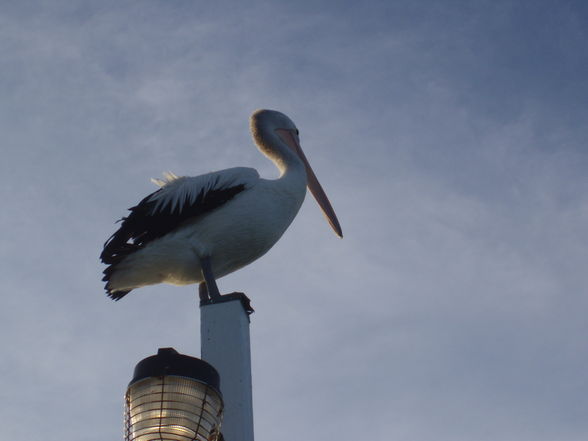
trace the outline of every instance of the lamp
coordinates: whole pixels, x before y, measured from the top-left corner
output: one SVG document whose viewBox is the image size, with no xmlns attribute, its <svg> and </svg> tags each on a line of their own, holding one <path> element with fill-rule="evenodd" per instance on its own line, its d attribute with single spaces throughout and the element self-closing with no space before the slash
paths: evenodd
<svg viewBox="0 0 588 441">
<path fill-rule="evenodd" d="M 154 440 L 177 441 L 215 441 L 219 439 L 223 410 L 223 401 L 221 396 L 219 375 L 213 367 L 200 359 L 180 354 L 172 348 L 161 348 L 156 355 L 144 359 L 136 365 L 133 378 L 129 384 L 125 397 L 125 441 L 150 441 Z"/>
</svg>

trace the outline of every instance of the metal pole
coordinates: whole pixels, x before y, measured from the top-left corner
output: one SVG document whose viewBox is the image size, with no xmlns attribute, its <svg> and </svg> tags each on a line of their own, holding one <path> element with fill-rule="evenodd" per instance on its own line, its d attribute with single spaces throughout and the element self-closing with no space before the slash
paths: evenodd
<svg viewBox="0 0 588 441">
<path fill-rule="evenodd" d="M 225 295 L 221 303 L 201 302 L 200 306 L 201 318 L 201 358 L 212 365 L 218 372 L 220 376 L 220 387 L 225 405 L 223 422 L 221 428 L 225 441 L 254 441 L 253 428 L 252 392 L 249 321 L 248 300 L 244 295 Z"/>
</svg>

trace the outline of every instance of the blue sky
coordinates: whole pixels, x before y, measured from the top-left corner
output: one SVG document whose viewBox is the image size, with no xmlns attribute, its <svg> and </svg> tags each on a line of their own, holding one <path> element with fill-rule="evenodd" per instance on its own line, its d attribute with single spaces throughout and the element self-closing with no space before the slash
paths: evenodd
<svg viewBox="0 0 588 441">
<path fill-rule="evenodd" d="M 122 397 L 136 362 L 167 345 L 194 356 L 199 354 L 199 319 L 195 287 L 156 286 L 138 290 L 116 304 L 104 295 L 98 254 L 124 212 L 154 188 L 149 179 L 167 171 L 190 176 L 233 166 L 255 166 L 265 178 L 277 175 L 275 168 L 253 147 L 247 119 L 256 108 L 275 108 L 289 115 L 299 127 L 303 146 L 337 212 L 346 238 L 340 240 L 332 233 L 311 197 L 281 241 L 261 260 L 219 281 L 221 291 L 247 291 L 256 309 L 251 325 L 256 439 L 277 441 L 304 438 L 424 441 L 577 441 L 588 437 L 587 363 L 588 165 L 588 8 L 584 2 L 544 1 L 231 2 L 165 1 L 115 2 L 55 1 L 51 2 L 3 2 L 0 6 L 0 121 L 3 157 L 0 168 L 3 208 L 0 212 L 0 275 L 4 304 L 1 309 L 2 439 L 103 441 L 122 438 Z"/>
</svg>

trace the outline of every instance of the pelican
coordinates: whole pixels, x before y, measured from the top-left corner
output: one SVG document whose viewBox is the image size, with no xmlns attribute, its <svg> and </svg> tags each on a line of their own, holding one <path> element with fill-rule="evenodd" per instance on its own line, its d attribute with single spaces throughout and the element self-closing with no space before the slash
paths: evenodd
<svg viewBox="0 0 588 441">
<path fill-rule="evenodd" d="M 162 283 L 177 285 L 199 284 L 200 300 L 215 302 L 222 298 L 215 280 L 250 264 L 263 255 L 277 242 L 296 216 L 305 197 L 307 187 L 317 201 L 330 225 L 338 236 L 342 237 L 341 227 L 334 211 L 300 146 L 299 132 L 295 124 L 283 113 L 271 110 L 257 110 L 250 117 L 251 132 L 258 149 L 276 165 L 281 175 L 275 180 L 261 179 L 256 169 L 241 167 L 231 168 L 194 177 L 179 177 L 171 173 L 164 174 L 165 179 L 153 180 L 160 188 L 129 209 L 130 215 L 122 218 L 120 227 L 105 243 L 100 258 L 107 267 L 104 271 L 105 290 L 110 298 L 119 300 L 135 288 Z"/>
</svg>

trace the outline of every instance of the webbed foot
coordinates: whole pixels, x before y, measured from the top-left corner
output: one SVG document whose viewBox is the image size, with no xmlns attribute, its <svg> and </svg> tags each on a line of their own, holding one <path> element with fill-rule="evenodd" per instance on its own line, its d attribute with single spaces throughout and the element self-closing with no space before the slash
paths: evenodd
<svg viewBox="0 0 588 441">
<path fill-rule="evenodd" d="M 200 306 L 221 303 L 236 300 L 240 300 L 244 309 L 248 315 L 252 314 L 254 310 L 251 305 L 251 302 L 247 295 L 241 292 L 234 292 L 226 294 L 213 297 L 209 297 L 207 289 L 205 283 L 200 283 L 199 288 Z"/>
</svg>

